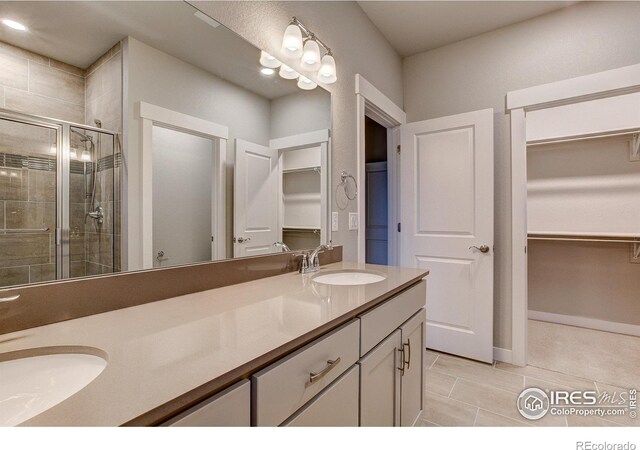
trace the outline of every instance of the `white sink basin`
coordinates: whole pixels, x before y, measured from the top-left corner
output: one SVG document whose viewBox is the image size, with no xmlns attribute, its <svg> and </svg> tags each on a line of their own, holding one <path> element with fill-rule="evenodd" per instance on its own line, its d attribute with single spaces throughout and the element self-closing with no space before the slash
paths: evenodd
<svg viewBox="0 0 640 450">
<path fill-rule="evenodd" d="M 328 272 L 317 275 L 312 280 L 317 283 L 332 285 L 364 285 L 379 282 L 385 280 L 386 276 L 377 273 L 364 271 L 336 271 L 332 272 Z"/>
<path fill-rule="evenodd" d="M 107 365 L 107 361 L 101 357 L 88 354 L 74 353 L 61 353 L 24 357 L 0 362 L 0 426 L 12 426 L 17 425 L 41 413 L 63 401 L 82 389 L 97 377 Z"/>
</svg>

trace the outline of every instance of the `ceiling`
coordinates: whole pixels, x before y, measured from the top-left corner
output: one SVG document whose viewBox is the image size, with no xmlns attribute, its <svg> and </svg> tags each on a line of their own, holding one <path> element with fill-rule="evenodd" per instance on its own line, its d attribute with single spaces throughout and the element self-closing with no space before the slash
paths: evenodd
<svg viewBox="0 0 640 450">
<path fill-rule="evenodd" d="M 572 1 L 358 1 L 360 6 L 397 52 L 403 57 L 426 51 L 538 16 L 560 9 L 578 2 Z"/>
<path fill-rule="evenodd" d="M 266 98 L 271 99 L 299 91 L 294 81 L 283 79 L 276 75 L 268 77 L 260 74 L 259 50 L 224 26 L 213 27 L 193 15 L 197 9 L 182 1 L 87 1 L 69 2 L 47 1 L 42 2 L 0 1 L 0 18 L 10 18 L 28 26 L 28 32 L 19 32 L 0 25 L 0 40 L 63 62 L 85 69 L 114 45 L 127 36 L 131 36 L 155 48 L 218 76 Z"/>
</svg>

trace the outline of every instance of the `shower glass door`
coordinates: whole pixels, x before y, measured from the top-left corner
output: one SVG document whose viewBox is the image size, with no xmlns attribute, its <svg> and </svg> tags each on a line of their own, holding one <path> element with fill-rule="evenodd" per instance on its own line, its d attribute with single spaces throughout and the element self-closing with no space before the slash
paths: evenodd
<svg viewBox="0 0 640 450">
<path fill-rule="evenodd" d="M 114 183 L 116 160 L 114 156 L 114 136 L 107 133 L 71 125 L 70 130 L 69 187 L 69 274 L 71 278 L 116 272 L 114 261 L 114 220 L 115 198 Z"/>
<path fill-rule="evenodd" d="M 58 204 L 59 203 L 57 157 L 61 148 L 60 137 L 61 127 L 57 125 L 28 123 L 0 118 L 0 286 L 7 286 L 55 280 L 61 276 L 59 261 L 59 250 L 56 244 L 56 230 L 60 220 Z"/>
<path fill-rule="evenodd" d="M 118 194 L 117 190 L 119 161 L 115 151 L 115 134 L 94 128 L 3 111 L 0 115 L 0 287 L 20 285 L 115 272 L 120 270 L 119 257 L 119 235 L 115 231 L 120 228 Z"/>
</svg>

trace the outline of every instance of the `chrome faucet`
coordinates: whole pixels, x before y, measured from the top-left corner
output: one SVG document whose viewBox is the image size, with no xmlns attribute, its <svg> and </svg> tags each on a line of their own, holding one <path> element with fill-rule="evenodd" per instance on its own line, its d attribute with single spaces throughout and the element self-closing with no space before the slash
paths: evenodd
<svg viewBox="0 0 640 450">
<path fill-rule="evenodd" d="M 332 250 L 332 246 L 330 242 L 330 245 L 322 244 L 310 252 L 302 252 L 302 261 L 300 271 L 302 274 L 315 272 L 320 270 L 320 266 L 318 254 L 326 250 Z"/>
<path fill-rule="evenodd" d="M 292 250 L 283 242 L 275 242 L 273 245 L 276 247 L 281 248 L 283 252 L 289 252 Z"/>
</svg>

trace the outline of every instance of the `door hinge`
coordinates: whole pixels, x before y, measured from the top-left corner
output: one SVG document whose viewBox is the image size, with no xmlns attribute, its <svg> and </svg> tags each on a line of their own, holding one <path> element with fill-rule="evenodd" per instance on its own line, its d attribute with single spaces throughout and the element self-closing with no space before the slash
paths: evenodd
<svg viewBox="0 0 640 450">
<path fill-rule="evenodd" d="M 401 152 L 401 145 L 397 145 L 397 148 L 396 149 L 398 154 L 402 153 Z"/>
<path fill-rule="evenodd" d="M 398 223 L 397 226 L 397 232 L 401 232 L 401 223 Z"/>
<path fill-rule="evenodd" d="M 211 242 L 214 242 L 214 236 L 211 236 Z"/>
</svg>

